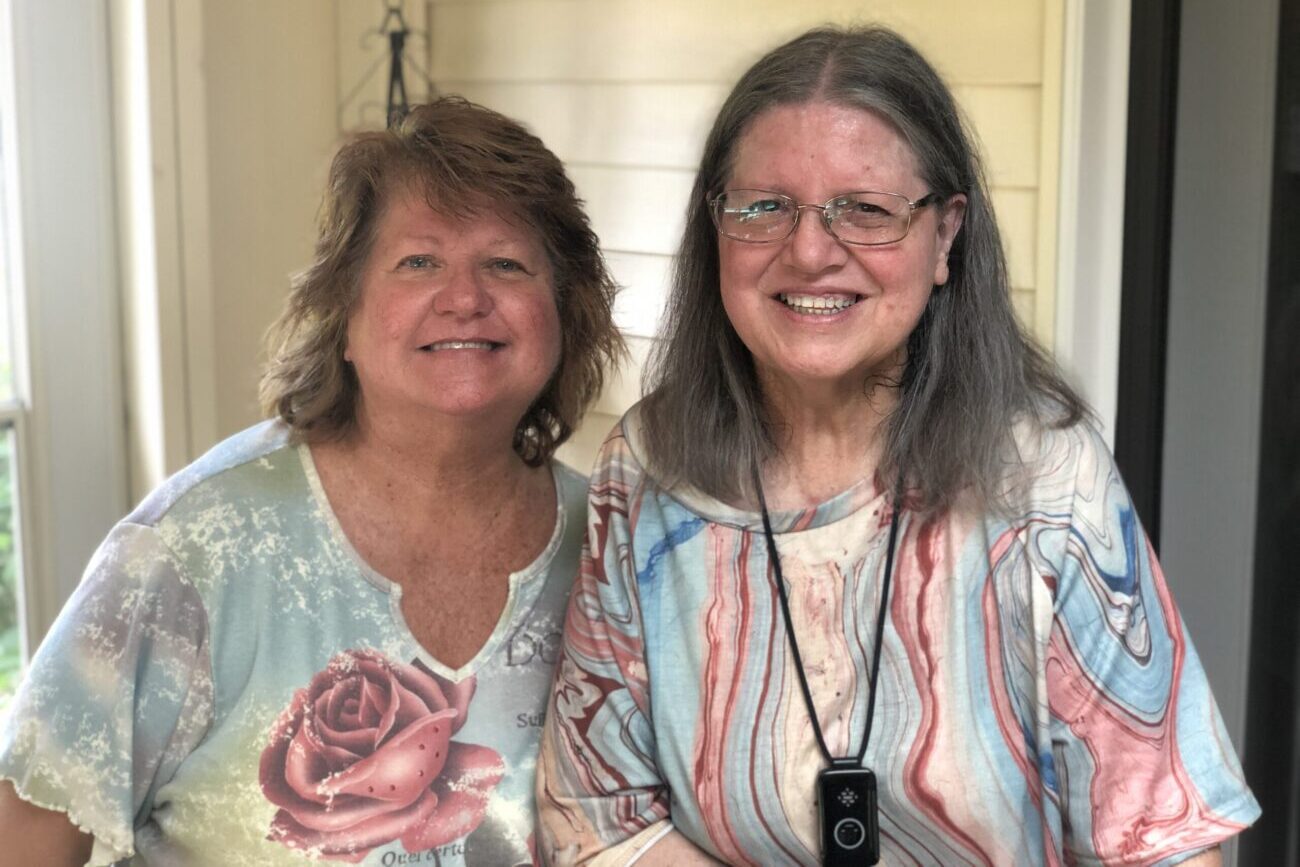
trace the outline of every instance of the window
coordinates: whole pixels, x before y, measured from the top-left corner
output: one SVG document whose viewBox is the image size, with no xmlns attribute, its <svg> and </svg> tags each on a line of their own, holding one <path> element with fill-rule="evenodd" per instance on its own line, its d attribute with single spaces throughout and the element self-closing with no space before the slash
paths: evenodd
<svg viewBox="0 0 1300 867">
<path fill-rule="evenodd" d="M 14 284 L 17 273 L 12 224 L 15 214 L 15 176 L 12 90 L 9 86 L 12 69 L 0 70 L 0 261 L 6 265 L 0 269 L 0 713 L 4 710 L 17 686 L 24 656 L 23 589 L 19 536 L 20 502 L 17 495 L 17 473 L 23 442 L 19 433 L 26 413 L 16 385 L 14 326 Z M 9 57 L 8 51 L 0 51 L 0 57 Z"/>
<path fill-rule="evenodd" d="M 0 430 L 0 714 L 4 711 L 17 685 L 21 670 L 23 657 L 20 559 L 15 517 L 16 502 L 13 470 L 17 441 L 12 424 L 7 423 Z M 6 408 L 6 416 L 12 411 Z"/>
<path fill-rule="evenodd" d="M 125 433 L 113 168 L 109 5 L 71 0 L 0 0 L 0 708 L 8 702 L 18 671 L 34 651 L 76 585 L 95 546 L 127 508 Z"/>
</svg>

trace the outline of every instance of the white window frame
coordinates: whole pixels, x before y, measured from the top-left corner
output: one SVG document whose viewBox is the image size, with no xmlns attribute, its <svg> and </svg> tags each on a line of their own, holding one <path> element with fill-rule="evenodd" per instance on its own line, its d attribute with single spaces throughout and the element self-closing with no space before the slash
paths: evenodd
<svg viewBox="0 0 1300 867">
<path fill-rule="evenodd" d="M 128 507 L 125 418 L 122 389 L 121 323 L 113 167 L 113 136 L 107 3 L 79 0 L 0 0 L 0 55 L 13 63 L 0 74 L 0 99 L 6 99 L 14 133 L 7 145 L 10 241 L 8 277 L 16 304 L 14 327 L 17 453 L 19 543 L 22 559 L 21 599 L 25 658 L 32 653 L 77 584 L 90 554 Z"/>
<path fill-rule="evenodd" d="M 1066 0 L 1062 76 L 1061 154 L 1058 224 L 1058 260 L 1054 355 L 1074 386 L 1078 387 L 1098 415 L 1106 441 L 1112 448 L 1118 399 L 1119 350 L 1127 133 L 1131 0 Z"/>
<path fill-rule="evenodd" d="M 115 0 L 107 5 L 113 78 L 114 143 L 116 147 L 117 217 L 123 329 L 124 393 L 127 410 L 129 490 L 138 499 L 217 442 L 215 341 L 210 243 L 205 73 L 203 67 L 203 18 L 201 4 L 176 0 Z"/>
</svg>

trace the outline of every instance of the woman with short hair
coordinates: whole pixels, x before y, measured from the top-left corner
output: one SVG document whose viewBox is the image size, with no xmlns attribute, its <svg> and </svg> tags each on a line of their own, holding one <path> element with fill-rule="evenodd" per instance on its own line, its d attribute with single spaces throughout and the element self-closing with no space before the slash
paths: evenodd
<svg viewBox="0 0 1300 867">
<path fill-rule="evenodd" d="M 533 863 L 533 768 L 560 622 L 582 540 L 585 480 L 552 458 L 601 387 L 604 366 L 622 347 L 611 316 L 613 287 L 589 224 L 559 160 L 517 122 L 462 100 L 447 98 L 413 109 L 395 130 L 363 134 L 340 149 L 332 164 L 314 262 L 296 281 L 275 332 L 261 396 L 272 419 L 231 437 L 165 483 L 112 531 L 35 658 L 0 737 L 0 863 L 287 864 L 321 861 L 370 864 L 512 865 Z"/>
<path fill-rule="evenodd" d="M 608 437 L 590 481 L 588 547 L 570 608 L 537 778 L 543 853 L 551 864 L 911 864 L 1218 863 L 1216 847 L 1258 816 L 1176 608 L 1112 461 L 1078 397 L 1014 320 L 1004 257 L 983 174 L 950 92 L 923 56 L 890 30 L 816 29 L 765 55 L 736 84 L 709 134 L 690 202 L 663 339 L 650 366 L 647 395 Z"/>
</svg>

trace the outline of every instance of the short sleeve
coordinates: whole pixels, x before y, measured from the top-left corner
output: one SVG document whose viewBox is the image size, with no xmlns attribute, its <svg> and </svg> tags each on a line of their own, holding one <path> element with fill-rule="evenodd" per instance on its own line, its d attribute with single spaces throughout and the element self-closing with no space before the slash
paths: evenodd
<svg viewBox="0 0 1300 867">
<path fill-rule="evenodd" d="M 630 472 L 623 439 L 614 436 L 605 445 L 592 478 L 588 507 L 588 532 L 565 623 L 564 640 L 542 739 L 537 786 L 541 841 L 546 864 L 621 863 L 666 824 L 670 798 L 656 765 L 654 733 L 650 721 L 647 675 L 630 540 L 629 502 L 636 492 L 638 473 Z"/>
<path fill-rule="evenodd" d="M 1077 431 L 1072 515 L 1057 579 L 1054 615 L 1046 656 L 1046 679 L 1053 737 L 1053 757 L 1062 809 L 1066 851 L 1079 864 L 1169 864 L 1239 833 L 1259 816 L 1259 809 L 1244 780 L 1205 675 L 1151 547 L 1107 449 L 1092 431 Z"/>
<path fill-rule="evenodd" d="M 76 825 L 96 838 L 91 864 L 108 864 L 134 854 L 134 830 L 147 823 L 158 791 L 206 732 L 211 716 L 212 694 L 205 611 L 194 586 L 182 578 L 174 559 L 154 528 L 124 522 L 116 527 L 95 554 L 82 581 L 37 652 L 6 718 L 0 724 L 0 777 L 12 781 L 21 797 L 38 806 L 65 812 Z"/>
</svg>

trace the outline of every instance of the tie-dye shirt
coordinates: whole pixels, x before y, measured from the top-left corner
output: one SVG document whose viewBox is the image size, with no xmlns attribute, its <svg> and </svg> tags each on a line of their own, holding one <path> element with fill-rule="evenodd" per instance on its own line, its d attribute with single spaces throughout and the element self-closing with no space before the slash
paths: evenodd
<svg viewBox="0 0 1300 867">
<path fill-rule="evenodd" d="M 1204 674 L 1112 459 L 1093 430 L 1080 427 L 1016 436 L 1030 472 L 1009 519 L 961 507 L 928 516 L 903 508 L 883 642 L 874 724 L 864 762 L 878 777 L 881 862 L 890 865 L 1172 864 L 1239 832 L 1259 815 L 1224 729 Z M 727 864 L 818 864 L 817 776 L 824 766 L 799 689 L 758 514 L 735 509 L 692 489 L 663 490 L 643 467 L 635 408 L 605 443 L 592 477 L 588 507 L 588 544 L 570 605 L 539 767 L 540 840 L 549 864 L 625 863 L 670 827 Z M 869 479 L 817 506 L 771 516 L 807 677 L 828 746 L 835 756 L 856 754 L 861 744 L 892 499 Z"/>
<path fill-rule="evenodd" d="M 307 448 L 289 445 L 285 427 L 268 421 L 228 440 L 163 485 L 111 531 L 37 655 L 0 731 L 0 772 L 33 804 L 62 811 L 95 838 L 93 865 L 128 859 L 150 865 L 303 865 L 318 859 L 376 865 L 510 865 L 532 863 L 536 750 L 568 592 L 577 567 L 584 522 L 586 479 L 556 464 L 557 522 L 548 547 L 531 565 L 510 576 L 508 601 L 497 626 L 479 653 L 458 671 L 441 664 L 418 644 L 402 617 L 400 587 L 371 570 L 350 546 L 329 506 Z"/>
</svg>

